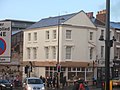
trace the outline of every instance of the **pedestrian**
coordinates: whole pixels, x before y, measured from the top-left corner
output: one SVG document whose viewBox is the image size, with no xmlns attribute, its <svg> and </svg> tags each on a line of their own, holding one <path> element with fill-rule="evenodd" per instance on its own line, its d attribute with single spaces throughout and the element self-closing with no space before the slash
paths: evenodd
<svg viewBox="0 0 120 90">
<path fill-rule="evenodd" d="M 72 90 L 78 90 L 79 88 L 79 83 L 76 81 L 74 81 L 74 84 Z"/>
<path fill-rule="evenodd" d="M 84 80 L 85 79 L 79 79 L 78 81 L 79 85 L 79 89 L 77 90 L 89 90 L 89 88 L 87 84 Z"/>
<path fill-rule="evenodd" d="M 45 87 L 46 80 L 45 77 L 42 77 L 42 81 L 43 81 Z"/>
<path fill-rule="evenodd" d="M 80 83 L 79 85 L 79 89 L 77 90 L 85 90 L 85 87 L 83 83 Z"/>
<path fill-rule="evenodd" d="M 66 76 L 64 76 L 62 82 L 62 83 L 63 88 L 66 84 Z"/>
<path fill-rule="evenodd" d="M 40 76 L 41 81 L 42 80 L 42 76 Z"/>
<path fill-rule="evenodd" d="M 48 76 L 46 80 L 47 86 L 48 88 L 49 86 L 49 78 Z"/>
<path fill-rule="evenodd" d="M 52 85 L 53 83 L 53 88 L 55 88 L 56 81 L 56 77 L 54 76 L 52 81 L 53 81 Z"/>
</svg>

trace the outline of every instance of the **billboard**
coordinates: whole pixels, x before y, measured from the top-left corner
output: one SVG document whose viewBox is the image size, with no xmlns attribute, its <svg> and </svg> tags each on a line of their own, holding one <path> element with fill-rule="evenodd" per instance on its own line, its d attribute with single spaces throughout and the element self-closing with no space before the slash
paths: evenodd
<svg viewBox="0 0 120 90">
<path fill-rule="evenodd" d="M 10 62 L 11 52 L 11 22 L 7 21 L 8 22 L 4 21 L 6 22 L 0 22 L 0 62 Z"/>
</svg>

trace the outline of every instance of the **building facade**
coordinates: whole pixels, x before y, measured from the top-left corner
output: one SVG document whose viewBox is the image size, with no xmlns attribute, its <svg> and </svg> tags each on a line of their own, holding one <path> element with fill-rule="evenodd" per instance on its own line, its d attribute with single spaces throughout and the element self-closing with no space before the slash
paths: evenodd
<svg viewBox="0 0 120 90">
<path fill-rule="evenodd" d="M 7 78 L 14 77 L 17 75 L 23 76 L 22 75 L 22 68 L 23 52 L 23 30 L 30 26 L 31 25 L 35 23 L 35 22 L 30 21 L 14 20 L 10 19 L 6 19 L 4 20 L 0 20 L 3 22 L 8 22 L 8 20 L 11 24 L 11 28 L 10 26 L 12 32 L 10 33 L 12 34 L 11 37 L 11 57 L 10 62 L 4 63 L 0 63 L 0 73 L 1 77 Z"/>
<path fill-rule="evenodd" d="M 100 22 L 101 14 L 105 14 L 105 10 L 104 12 L 99 12 L 96 19 L 93 17 L 92 13 L 86 13 L 83 11 L 81 11 L 77 13 L 70 14 L 54 17 L 45 18 L 34 24 L 30 27 L 24 31 L 24 37 L 23 58 L 23 65 L 24 63 L 23 71 L 26 66 L 33 67 L 29 69 L 29 76 L 35 76 L 39 77 L 41 76 L 46 77 L 51 76 L 52 78 L 55 74 L 56 76 L 57 70 L 56 66 L 58 63 L 61 67 L 60 77 L 65 76 L 66 76 L 68 81 L 69 80 L 73 80 L 76 76 L 82 78 L 86 80 L 91 80 L 94 76 L 94 78 L 98 78 L 102 76 L 104 77 L 105 71 L 105 42 L 99 40 L 100 36 L 102 35 L 105 41 L 106 30 L 105 27 L 104 19 Z M 112 47 L 111 48 L 110 59 L 111 77 L 113 77 L 113 61 L 116 55 L 120 55 L 116 52 L 116 47 L 119 43 L 115 44 L 116 42 L 115 40 Z M 110 34 L 110 38 L 112 41 L 113 37 L 113 36 L 118 38 L 118 36 L 116 36 L 116 31 L 117 29 L 119 33 L 119 29 L 115 27 L 116 22 L 115 25 L 111 25 Z M 23 77 L 26 77 L 28 73 L 23 73 Z M 102 15 L 102 17 L 104 16 L 106 15 Z M 31 71 L 32 68 L 32 73 Z"/>
<path fill-rule="evenodd" d="M 72 79 L 77 76 L 80 77 L 87 79 L 91 79 L 92 75 L 93 77 L 92 61 L 95 60 L 96 60 L 96 33 L 97 29 L 96 27 L 91 21 L 87 15 L 82 11 L 78 13 L 55 17 L 52 17 L 40 20 L 40 21 L 34 24 L 26 30 L 24 32 L 24 39 L 23 58 L 23 63 L 26 65 L 30 65 L 29 62 L 32 62 L 32 69 L 31 76 L 41 76 L 41 75 L 45 77 L 50 76 L 54 76 L 56 72 L 57 74 L 56 64 L 58 64 L 58 61 L 61 66 L 61 77 L 65 75 L 66 77 L 67 75 L 67 79 Z M 24 72 L 24 77 L 26 77 L 26 75 Z M 63 18 L 64 18 L 64 20 L 60 19 Z M 59 46 L 59 50 L 58 47 L 58 45 Z M 59 39 L 58 37 L 59 35 Z M 59 41 L 59 45 L 58 44 Z M 59 53 L 59 57 L 58 56 Z"/>
</svg>

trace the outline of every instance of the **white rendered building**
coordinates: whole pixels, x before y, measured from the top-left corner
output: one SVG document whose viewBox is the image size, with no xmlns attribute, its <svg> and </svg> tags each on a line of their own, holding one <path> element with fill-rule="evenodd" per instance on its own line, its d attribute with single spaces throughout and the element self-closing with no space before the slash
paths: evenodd
<svg viewBox="0 0 120 90">
<path fill-rule="evenodd" d="M 105 27 L 99 26 L 94 24 L 91 18 L 94 18 L 92 17 L 88 17 L 88 15 L 83 11 L 81 11 L 77 13 L 70 14 L 54 17 L 45 18 L 34 24 L 30 27 L 28 29 L 24 30 L 24 39 L 23 58 L 23 62 L 24 66 L 27 65 L 29 66 L 31 61 L 32 65 L 32 71 L 29 75 L 34 76 L 40 77 L 41 75 L 45 77 L 49 76 L 53 76 L 56 75 L 57 70 L 56 69 L 56 64 L 60 63 L 61 67 L 61 72 L 60 76 L 67 76 L 67 79 L 75 79 L 73 78 L 77 76 L 80 77 L 85 78 L 85 80 L 91 80 L 94 75 L 97 77 L 96 74 L 97 70 L 96 68 L 98 64 L 94 61 L 104 59 L 105 59 L 103 54 L 105 53 L 104 51 L 105 43 L 98 40 L 101 34 L 101 30 L 105 30 Z M 113 57 L 113 51 L 110 56 Z M 99 63 L 99 66 L 101 65 L 105 65 Z M 101 58 L 101 54 L 103 55 Z M 24 76 L 25 78 L 25 74 L 24 72 Z M 94 65 L 93 66 L 93 61 L 94 63 Z M 103 51 L 100 50 L 102 49 Z"/>
</svg>

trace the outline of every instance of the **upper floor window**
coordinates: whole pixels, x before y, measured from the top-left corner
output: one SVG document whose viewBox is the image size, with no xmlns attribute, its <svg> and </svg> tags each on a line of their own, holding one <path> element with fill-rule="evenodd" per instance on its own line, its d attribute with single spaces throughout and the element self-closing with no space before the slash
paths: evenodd
<svg viewBox="0 0 120 90">
<path fill-rule="evenodd" d="M 28 41 L 31 41 L 31 33 L 28 33 Z"/>
<path fill-rule="evenodd" d="M 46 39 L 49 39 L 49 31 L 46 31 Z"/>
<path fill-rule="evenodd" d="M 90 50 L 90 59 L 93 59 L 93 47 L 91 47 Z"/>
<path fill-rule="evenodd" d="M 66 39 L 71 39 L 71 30 L 66 30 Z"/>
<path fill-rule="evenodd" d="M 33 58 L 36 59 L 37 57 L 37 48 L 33 48 Z"/>
<path fill-rule="evenodd" d="M 104 53 L 104 46 L 101 46 L 101 57 L 103 57 Z"/>
<path fill-rule="evenodd" d="M 27 59 L 30 59 L 31 53 L 31 49 L 29 48 L 27 48 Z"/>
<path fill-rule="evenodd" d="M 117 33 L 117 41 L 119 41 L 120 43 L 120 33 Z"/>
<path fill-rule="evenodd" d="M 45 58 L 48 59 L 49 57 L 49 48 L 47 47 L 45 47 Z"/>
<path fill-rule="evenodd" d="M 53 39 L 56 39 L 56 30 L 53 30 Z"/>
<path fill-rule="evenodd" d="M 90 32 L 90 40 L 93 40 L 93 32 Z"/>
<path fill-rule="evenodd" d="M 116 51 L 116 55 L 119 60 L 120 58 L 120 48 L 117 48 Z"/>
<path fill-rule="evenodd" d="M 72 46 L 66 46 L 66 59 L 71 59 L 72 50 Z"/>
<path fill-rule="evenodd" d="M 104 30 L 101 30 L 101 34 L 104 38 Z"/>
<path fill-rule="evenodd" d="M 53 53 L 52 51 L 53 57 L 53 59 L 56 59 L 56 49 L 54 45 L 52 48 Z"/>
<path fill-rule="evenodd" d="M 34 32 L 34 41 L 38 40 L 37 39 L 37 32 Z"/>
</svg>

